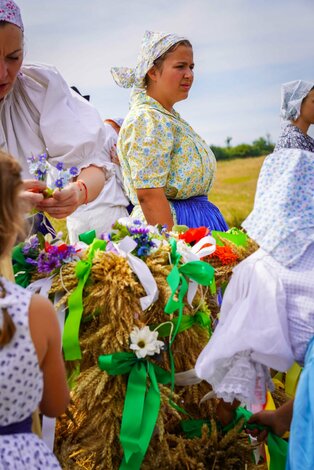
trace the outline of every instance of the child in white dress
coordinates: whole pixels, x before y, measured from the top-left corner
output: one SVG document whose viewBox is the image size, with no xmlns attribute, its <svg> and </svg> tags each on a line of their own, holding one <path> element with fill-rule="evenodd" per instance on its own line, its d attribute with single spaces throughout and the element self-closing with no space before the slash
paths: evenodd
<svg viewBox="0 0 314 470">
<path fill-rule="evenodd" d="M 69 398 L 64 365 L 61 353 L 61 338 L 55 310 L 49 300 L 25 290 L 0 276 L 0 470 L 61 469 L 58 461 L 39 437 L 31 432 L 32 414 L 36 408 L 40 407 L 41 412 L 47 416 L 54 417 L 63 413 L 67 406 Z M 0 151 L 0 259 L 8 256 L 18 234 L 21 230 L 23 219 L 20 208 L 21 204 L 20 193 L 22 189 L 22 183 L 20 175 L 20 165 L 12 158 Z"/>
<path fill-rule="evenodd" d="M 305 366 L 305 371 L 313 364 L 314 310 L 314 153 L 301 150 L 284 149 L 274 153 L 266 158 L 259 177 L 253 211 L 242 225 L 261 248 L 236 267 L 223 299 L 219 323 L 211 339 L 198 358 L 195 369 L 198 376 L 211 384 L 215 395 L 222 399 L 218 407 L 218 414 L 224 425 L 233 418 L 233 409 L 241 402 L 249 407 L 255 404 L 264 404 L 266 400 L 266 389 L 272 387 L 269 368 L 284 372 L 296 361 Z M 296 399 L 294 407 L 298 404 L 298 415 L 307 414 L 307 420 L 311 427 L 310 436 L 314 435 L 314 412 L 310 404 L 314 399 L 313 392 L 311 397 Z M 289 468 L 294 468 L 295 450 L 296 434 L 293 432 L 289 449 Z M 312 455 L 309 466 L 303 463 L 299 468 L 314 469 L 314 454 L 307 451 L 298 453 Z M 292 427 L 293 431 L 295 418 L 294 412 Z M 306 445 L 306 438 L 301 445 Z M 302 394 L 298 389 L 297 396 Z"/>
</svg>

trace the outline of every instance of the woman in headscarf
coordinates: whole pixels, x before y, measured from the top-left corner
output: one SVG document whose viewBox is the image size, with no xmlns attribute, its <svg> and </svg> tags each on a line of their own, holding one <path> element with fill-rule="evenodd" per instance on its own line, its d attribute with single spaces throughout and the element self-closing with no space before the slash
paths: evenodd
<svg viewBox="0 0 314 470">
<path fill-rule="evenodd" d="M 134 206 L 132 217 L 144 219 L 151 225 L 162 224 L 171 229 L 174 224 L 186 225 L 190 227 L 204 226 L 217 230 L 227 230 L 226 222 L 217 207 L 208 201 L 208 193 L 212 185 L 216 169 L 215 157 L 207 144 L 180 116 L 173 108 L 174 103 L 187 98 L 193 82 L 193 51 L 190 42 L 185 38 L 172 34 L 147 31 L 144 36 L 141 51 L 135 69 L 115 68 L 111 70 L 115 81 L 119 86 L 133 88 L 129 112 L 121 128 L 118 143 L 118 153 L 122 168 L 127 193 Z"/>
<path fill-rule="evenodd" d="M 314 139 L 307 134 L 310 125 L 314 123 L 314 82 L 310 82 L 301 80 L 297 80 L 286 83 L 282 85 L 282 93 L 281 116 L 284 122 L 284 127 L 276 145 L 275 150 L 283 148 L 295 148 L 302 149 L 314 152 Z"/>
<path fill-rule="evenodd" d="M 77 237 L 77 221 L 83 217 L 79 210 L 83 207 L 88 209 L 88 218 L 84 209 L 84 230 L 94 229 L 101 233 L 106 217 L 106 204 L 103 195 L 106 173 L 103 152 L 106 136 L 102 121 L 96 110 L 82 97 L 68 86 L 55 67 L 44 65 L 23 65 L 24 49 L 24 29 L 19 7 L 11 0 L 0 0 L 0 147 L 14 156 L 19 162 L 22 168 L 22 176 L 25 182 L 26 195 L 35 205 L 38 210 L 45 211 L 54 218 L 68 218 L 69 235 L 73 242 Z M 79 174 L 61 191 L 55 190 L 51 198 L 44 199 L 42 193 L 46 186 L 44 182 L 33 181 L 27 160 L 31 155 L 36 156 L 45 152 L 48 154 L 48 162 L 54 167 L 61 163 L 68 169 L 73 166 L 77 167 Z M 127 214 L 124 207 L 120 216 Z"/>
<path fill-rule="evenodd" d="M 304 367 L 298 387 L 294 407 L 289 446 L 289 469 L 303 469 L 310 470 L 314 468 L 313 436 L 314 424 L 314 229 L 314 153 L 297 149 L 283 149 L 266 157 L 259 177 L 253 211 L 242 224 L 249 234 L 260 246 L 259 250 L 243 261 L 233 270 L 233 275 L 224 295 L 218 324 L 213 335 L 197 360 L 195 368 L 197 376 L 211 384 L 215 395 L 221 399 L 217 409 L 218 416 L 224 425 L 232 421 L 234 410 L 241 402 L 249 407 L 266 403 L 266 389 L 273 387 L 268 368 L 286 372 L 295 360 Z M 283 409 L 286 416 L 285 421 L 272 427 L 282 435 L 291 420 L 291 404 Z M 276 424 L 258 416 L 253 418 L 252 422 Z"/>
</svg>

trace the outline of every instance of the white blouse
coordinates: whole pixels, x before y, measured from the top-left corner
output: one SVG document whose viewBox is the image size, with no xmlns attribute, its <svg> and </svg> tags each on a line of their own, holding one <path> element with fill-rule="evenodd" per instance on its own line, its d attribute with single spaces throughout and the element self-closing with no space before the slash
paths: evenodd
<svg viewBox="0 0 314 470">
<path fill-rule="evenodd" d="M 67 225 L 70 242 L 74 243 L 78 240 L 78 236 L 82 233 L 88 230 L 95 230 L 98 237 L 102 232 L 110 232 L 115 221 L 122 217 L 127 217 L 128 213 L 126 208 L 130 203 L 125 195 L 123 187 L 123 180 L 120 166 L 111 162 L 110 150 L 117 142 L 118 135 L 110 124 L 104 123 L 104 127 L 106 136 L 105 144 L 102 151 L 102 164 L 106 170 L 108 178 L 99 196 L 93 201 L 86 205 L 82 205 L 72 214 L 67 219 Z"/>
<path fill-rule="evenodd" d="M 27 158 L 33 155 L 37 156 L 47 150 L 49 163 L 55 167 L 58 162 L 63 162 L 67 169 L 74 165 L 80 170 L 92 164 L 105 169 L 108 178 L 102 190 L 96 199 L 86 205 L 81 206 L 67 218 L 67 225 L 70 242 L 76 242 L 80 233 L 95 229 L 98 235 L 104 231 L 109 231 L 116 219 L 127 216 L 126 207 L 129 203 L 119 182 L 120 175 L 115 175 L 120 171 L 110 160 L 108 146 L 111 142 L 109 133 L 96 109 L 77 93 L 70 88 L 55 67 L 40 64 L 23 65 L 12 90 L 0 103 L 0 148 L 10 153 L 22 165 L 22 175 L 23 179 L 32 178 L 28 168 Z M 48 179 L 48 186 L 54 174 L 56 176 L 55 170 L 51 169 Z"/>
<path fill-rule="evenodd" d="M 261 248 L 237 266 L 225 293 L 218 325 L 211 339 L 198 358 L 195 368 L 197 375 L 211 384 L 216 395 L 231 403 L 235 398 L 249 406 L 264 403 L 266 390 L 271 384 L 268 368 L 285 372 L 296 360 L 302 364 L 308 344 L 314 334 L 314 244 L 312 244 L 293 267 L 287 268 L 281 265 Z"/>
<path fill-rule="evenodd" d="M 105 134 L 102 121 L 96 109 L 77 93 L 70 88 L 55 67 L 41 64 L 32 64 L 30 65 L 23 65 L 12 90 L 0 103 L 0 148 L 8 152 L 20 162 L 23 170 L 23 178 L 31 178 L 26 159 L 32 155 L 37 155 L 48 149 L 49 160 L 54 167 L 60 161 L 64 162 L 66 167 L 76 166 L 79 170 L 92 164 L 103 167 L 102 149 L 105 141 Z"/>
</svg>

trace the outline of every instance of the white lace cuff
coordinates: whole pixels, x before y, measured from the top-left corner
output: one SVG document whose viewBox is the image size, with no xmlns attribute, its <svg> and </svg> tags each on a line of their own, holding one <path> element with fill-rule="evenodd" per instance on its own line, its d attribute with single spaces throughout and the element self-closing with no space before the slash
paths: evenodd
<svg viewBox="0 0 314 470">
<path fill-rule="evenodd" d="M 235 355 L 234 357 L 226 359 L 221 359 L 217 365 L 215 373 L 211 378 L 210 382 L 217 397 L 221 398 L 226 402 L 231 402 L 235 399 L 249 407 L 253 404 L 264 404 L 266 400 L 266 395 L 267 389 L 273 390 L 274 386 L 270 376 L 269 369 L 265 366 L 252 360 L 250 351 L 245 351 Z"/>
</svg>

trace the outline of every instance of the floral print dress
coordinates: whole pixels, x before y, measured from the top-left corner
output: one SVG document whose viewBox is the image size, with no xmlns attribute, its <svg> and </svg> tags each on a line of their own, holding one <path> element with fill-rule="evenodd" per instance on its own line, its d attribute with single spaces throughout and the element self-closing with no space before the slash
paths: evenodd
<svg viewBox="0 0 314 470">
<path fill-rule="evenodd" d="M 5 427 L 14 423 L 20 423 L 30 416 L 38 406 L 42 398 L 43 386 L 43 375 L 38 363 L 37 354 L 30 334 L 28 311 L 32 293 L 6 280 L 1 278 L 6 290 L 6 299 L 11 300 L 8 310 L 15 324 L 16 331 L 10 343 L 0 349 L 0 470 L 42 470 L 61 469 L 58 461 L 42 440 L 36 435 L 30 432 L 1 435 L 1 427 Z M 2 312 L 0 308 L 0 328 L 2 323 Z"/>
<path fill-rule="evenodd" d="M 216 167 L 216 162 L 214 154 L 206 143 L 180 116 L 176 111 L 169 112 L 158 102 L 142 91 L 133 98 L 131 108 L 120 131 L 118 143 L 118 153 L 122 168 L 125 186 L 129 198 L 135 207 L 131 216 L 144 219 L 137 197 L 136 190 L 143 188 L 157 188 L 164 187 L 167 198 L 180 200 L 196 196 L 207 195 L 213 183 Z M 174 218 L 175 213 L 172 206 Z"/>
</svg>

